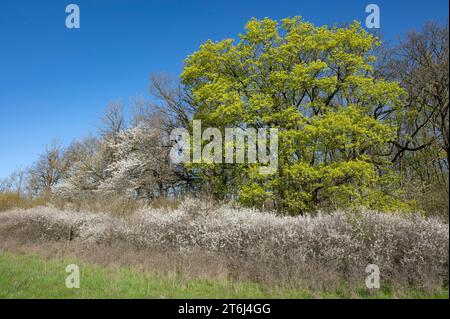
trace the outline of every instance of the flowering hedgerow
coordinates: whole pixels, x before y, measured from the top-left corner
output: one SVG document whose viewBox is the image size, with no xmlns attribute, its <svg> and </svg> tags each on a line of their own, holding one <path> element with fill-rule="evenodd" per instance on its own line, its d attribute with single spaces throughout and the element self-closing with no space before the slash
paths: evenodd
<svg viewBox="0 0 450 319">
<path fill-rule="evenodd" d="M 261 277 L 263 267 L 272 274 L 278 274 L 283 277 L 301 278 L 305 274 L 321 276 L 330 272 L 344 279 L 366 277 L 365 269 L 368 264 L 375 264 L 380 267 L 381 277 L 387 282 L 401 281 L 408 284 L 423 285 L 427 283 L 440 284 L 448 283 L 449 228 L 447 224 L 434 219 L 426 219 L 419 215 L 403 215 L 366 211 L 353 213 L 343 211 L 313 216 L 288 217 L 254 210 L 223 205 L 213 207 L 198 200 L 188 199 L 176 209 L 146 209 L 127 217 L 116 217 L 106 213 L 73 212 L 49 207 L 41 207 L 28 210 L 16 210 L 0 214 L 0 236 L 20 236 L 33 241 L 63 240 L 97 244 L 125 243 L 144 248 L 149 247 L 185 251 L 202 249 L 226 256 L 230 266 L 237 270 L 250 264 Z"/>
</svg>

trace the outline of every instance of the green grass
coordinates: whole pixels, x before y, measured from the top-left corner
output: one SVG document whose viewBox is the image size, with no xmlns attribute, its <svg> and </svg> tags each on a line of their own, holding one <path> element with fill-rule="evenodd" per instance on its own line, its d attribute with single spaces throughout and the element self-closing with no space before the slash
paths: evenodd
<svg viewBox="0 0 450 319">
<path fill-rule="evenodd" d="M 185 279 L 180 275 L 176 276 L 140 271 L 136 269 L 123 267 L 119 268 L 104 267 L 82 263 L 69 259 L 63 260 L 59 259 L 45 260 L 37 256 L 21 255 L 15 255 L 0 251 L 0 298 L 226 298 L 312 298 L 316 297 L 327 298 L 344 298 L 349 297 L 346 291 L 324 292 L 319 295 L 306 291 L 274 289 L 254 283 L 246 282 L 238 282 L 225 279 L 204 280 L 200 279 Z M 65 284 L 66 276 L 65 268 L 69 264 L 78 264 L 81 272 L 80 281 L 81 285 L 80 289 L 68 289 Z M 356 292 L 356 297 L 369 298 L 388 298 L 392 297 L 388 290 L 381 290 L 374 294 L 368 294 L 366 289 Z M 426 295 L 412 290 L 410 298 L 448 298 L 448 290 L 440 294 L 432 295 Z"/>
</svg>

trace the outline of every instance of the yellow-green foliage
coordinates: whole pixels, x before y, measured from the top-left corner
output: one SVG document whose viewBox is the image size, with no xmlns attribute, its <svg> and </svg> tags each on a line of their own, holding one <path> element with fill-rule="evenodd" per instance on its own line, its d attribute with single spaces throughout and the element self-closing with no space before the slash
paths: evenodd
<svg viewBox="0 0 450 319">
<path fill-rule="evenodd" d="M 19 193 L 15 192 L 4 192 L 0 194 L 0 212 L 10 210 L 16 208 L 29 208 L 41 205 L 43 205 L 48 201 L 43 197 L 35 199 L 27 199 L 22 197 Z"/>
<path fill-rule="evenodd" d="M 307 211 L 322 205 L 341 206 L 366 206 L 391 210 L 404 209 L 405 205 L 397 199 L 391 184 L 396 178 L 389 173 L 389 167 L 384 156 L 388 142 L 394 138 L 395 124 L 391 120 L 377 116 L 382 111 L 396 108 L 404 92 L 397 84 L 373 77 L 373 65 L 375 59 L 371 52 L 380 43 L 373 35 L 367 32 L 356 22 L 346 27 L 316 27 L 298 17 L 283 19 L 281 25 L 276 21 L 267 18 L 262 20 L 252 19 L 245 27 L 246 31 L 238 42 L 228 39 L 218 42 L 206 41 L 199 50 L 187 58 L 182 78 L 184 84 L 192 94 L 197 112 L 195 118 L 202 120 L 204 127 L 211 126 L 222 128 L 231 126 L 265 128 L 274 127 L 279 129 L 279 163 L 277 175 L 271 176 L 259 176 L 252 165 L 227 167 L 227 174 L 223 169 L 224 165 L 197 166 L 204 171 L 207 178 L 221 181 L 224 192 L 229 189 L 230 181 L 240 187 L 239 198 L 245 203 L 255 205 L 274 200 L 277 208 L 294 214 Z M 239 170 L 230 176 L 230 170 Z"/>
<path fill-rule="evenodd" d="M 0 193 L 0 211 L 4 211 L 17 207 L 22 207 L 23 203 L 22 204 L 22 199 L 20 195 L 16 193 L 12 192 L 7 192 L 3 193 Z"/>
</svg>

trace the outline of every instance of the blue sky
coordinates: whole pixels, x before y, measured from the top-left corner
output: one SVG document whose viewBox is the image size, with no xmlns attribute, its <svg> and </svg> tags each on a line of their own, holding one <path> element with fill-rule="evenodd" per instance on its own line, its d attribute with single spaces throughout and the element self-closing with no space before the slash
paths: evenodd
<svg viewBox="0 0 450 319">
<path fill-rule="evenodd" d="M 401 0 L 294 0 L 187 1 L 161 0 L 49 0 L 35 1 L 5 0 L 0 2 L 0 177 L 6 177 L 13 169 L 24 168 L 33 162 L 52 139 L 57 139 L 66 145 L 73 139 L 96 133 L 101 115 L 108 102 L 119 100 L 126 105 L 130 105 L 133 98 L 148 97 L 149 75 L 155 72 L 165 72 L 177 76 L 181 71 L 184 58 L 198 48 L 207 39 L 218 40 L 237 36 L 243 29 L 244 23 L 253 17 L 279 19 L 289 16 L 300 15 L 317 25 L 350 22 L 354 20 L 365 21 L 365 6 L 370 3 L 377 3 L 381 10 L 381 32 L 386 40 L 392 41 L 412 29 L 419 29 L 426 21 L 435 20 L 446 21 L 448 14 L 448 0 L 411 1 Z M 79 5 L 81 13 L 81 29 L 69 30 L 65 27 L 65 7 L 71 3 Z"/>
</svg>

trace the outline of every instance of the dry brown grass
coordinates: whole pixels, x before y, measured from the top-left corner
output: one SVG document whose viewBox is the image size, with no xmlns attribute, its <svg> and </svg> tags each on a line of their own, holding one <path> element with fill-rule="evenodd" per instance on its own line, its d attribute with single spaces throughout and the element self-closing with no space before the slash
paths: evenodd
<svg viewBox="0 0 450 319">
<path fill-rule="evenodd" d="M 31 199 L 25 198 L 17 192 L 0 192 L 0 212 L 9 210 L 17 208 L 27 209 L 35 207 L 44 205 L 48 203 L 48 199 L 44 196 L 35 199 Z"/>
</svg>

